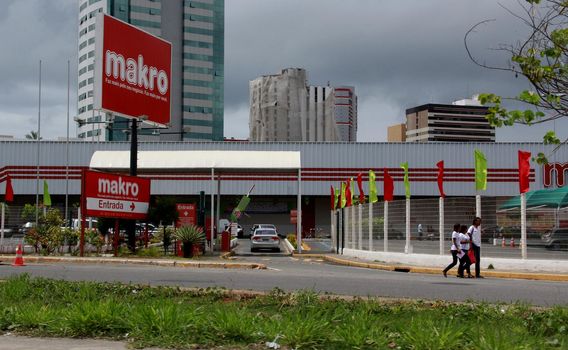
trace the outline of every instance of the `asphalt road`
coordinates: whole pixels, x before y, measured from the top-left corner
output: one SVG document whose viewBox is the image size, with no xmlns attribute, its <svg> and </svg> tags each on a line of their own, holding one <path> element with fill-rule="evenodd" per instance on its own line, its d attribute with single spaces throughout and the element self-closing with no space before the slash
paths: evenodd
<svg viewBox="0 0 568 350">
<path fill-rule="evenodd" d="M 107 281 L 141 284 L 192 287 L 223 287 L 231 289 L 269 291 L 276 287 L 287 291 L 306 290 L 344 295 L 406 298 L 434 300 L 464 301 L 468 300 L 509 303 L 519 301 L 541 306 L 568 305 L 568 283 L 497 279 L 460 279 L 453 277 L 445 278 L 441 275 L 425 275 L 383 271 L 332 265 L 315 260 L 299 260 L 292 257 L 275 256 L 271 257 L 240 257 L 236 261 L 254 261 L 266 264 L 270 269 L 261 270 L 174 268 L 147 266 L 117 265 L 31 265 L 18 268 L 7 265 L 0 265 L 0 278 L 5 278 L 11 275 L 26 273 L 32 275 L 66 280 Z"/>
</svg>

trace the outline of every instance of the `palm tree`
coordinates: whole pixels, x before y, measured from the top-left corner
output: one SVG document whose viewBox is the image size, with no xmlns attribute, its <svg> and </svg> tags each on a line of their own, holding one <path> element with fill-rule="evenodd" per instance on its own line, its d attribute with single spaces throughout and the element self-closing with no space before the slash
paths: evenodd
<svg viewBox="0 0 568 350">
<path fill-rule="evenodd" d="M 38 138 L 38 133 L 35 131 L 30 131 L 30 133 L 25 135 L 25 138 L 29 140 L 37 140 Z M 41 141 L 41 138 L 40 139 Z"/>
</svg>

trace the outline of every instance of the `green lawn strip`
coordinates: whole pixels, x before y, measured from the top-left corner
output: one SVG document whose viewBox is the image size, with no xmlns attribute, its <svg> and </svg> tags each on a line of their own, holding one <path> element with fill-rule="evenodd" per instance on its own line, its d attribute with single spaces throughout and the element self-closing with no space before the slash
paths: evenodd
<svg viewBox="0 0 568 350">
<path fill-rule="evenodd" d="M 276 290 L 265 296 L 239 297 L 218 289 L 209 289 L 188 291 L 172 288 L 84 282 L 68 282 L 21 276 L 11 278 L 0 284 L 0 331 L 37 336 L 103 338 L 128 341 L 135 347 L 190 348 L 208 348 L 221 346 L 246 349 L 252 347 L 265 348 L 263 344 L 278 338 L 277 343 L 288 349 L 568 349 L 568 307 L 536 308 L 521 304 L 507 305 L 493 305 L 480 303 L 412 302 L 383 302 L 376 300 L 357 299 L 351 300 L 323 297 L 312 292 L 288 293 Z"/>
</svg>

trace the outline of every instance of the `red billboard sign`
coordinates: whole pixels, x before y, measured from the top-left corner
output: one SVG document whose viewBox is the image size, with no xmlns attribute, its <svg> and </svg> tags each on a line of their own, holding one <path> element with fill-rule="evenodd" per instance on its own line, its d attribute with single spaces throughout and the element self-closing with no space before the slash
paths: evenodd
<svg viewBox="0 0 568 350">
<path fill-rule="evenodd" d="M 170 122 L 171 104 L 171 77 L 172 47 L 170 43 L 111 16 L 99 13 L 96 19 L 95 79 L 94 108 L 122 116 L 136 118 L 145 117 L 148 121 L 158 124 L 165 125 Z"/>
<path fill-rule="evenodd" d="M 82 191 L 83 201 L 84 215 L 98 217 L 130 219 L 146 219 L 148 211 L 150 198 L 150 188 L 151 180 L 143 178 L 98 172 L 86 170 L 83 177 Z"/>
<path fill-rule="evenodd" d="M 197 221 L 196 220 L 196 204 L 192 203 L 186 204 L 181 204 L 179 203 L 175 205 L 179 215 L 176 223 L 176 227 L 186 226 L 191 225 L 195 225 Z"/>
</svg>

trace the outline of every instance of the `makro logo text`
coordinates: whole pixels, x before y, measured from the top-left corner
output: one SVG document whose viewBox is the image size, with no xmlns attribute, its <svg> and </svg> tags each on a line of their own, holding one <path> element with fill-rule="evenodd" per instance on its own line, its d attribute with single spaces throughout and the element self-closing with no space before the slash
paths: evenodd
<svg viewBox="0 0 568 350">
<path fill-rule="evenodd" d="M 100 178 L 98 180 L 98 194 L 107 194 L 119 196 L 129 196 L 136 197 L 139 192 L 139 187 L 137 183 L 125 181 L 120 176 L 117 180 L 111 180 Z"/>
<path fill-rule="evenodd" d="M 161 95 L 165 95 L 169 88 L 169 81 L 167 73 L 163 70 L 158 70 L 158 68 L 144 64 L 144 59 L 143 55 L 138 55 L 138 59 L 126 58 L 122 55 L 107 49 L 105 56 L 105 73 L 107 77 L 111 77 L 125 81 L 129 84 L 138 86 L 153 91 L 156 86 Z"/>
</svg>

